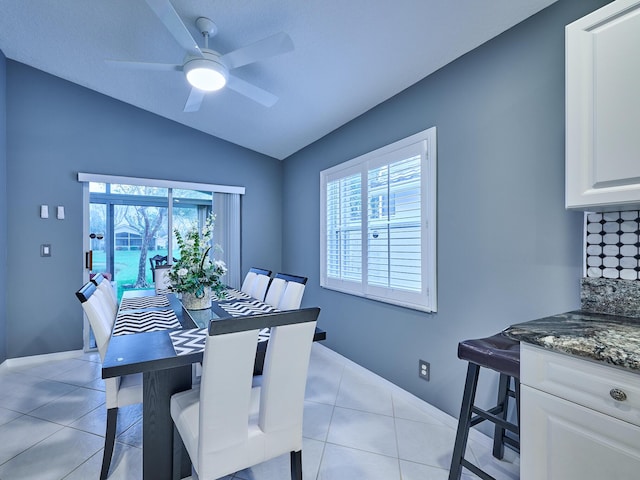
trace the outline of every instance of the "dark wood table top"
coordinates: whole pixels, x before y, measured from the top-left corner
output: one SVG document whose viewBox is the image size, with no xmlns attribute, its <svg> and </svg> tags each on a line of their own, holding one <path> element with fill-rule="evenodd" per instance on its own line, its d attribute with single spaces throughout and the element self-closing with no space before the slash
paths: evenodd
<svg viewBox="0 0 640 480">
<path fill-rule="evenodd" d="M 159 331 L 113 336 L 110 341 L 103 363 L 102 378 L 116 377 L 129 374 L 154 371 L 183 366 L 202 361 L 203 355 L 202 351 L 180 356 L 176 355 L 169 333 L 171 329 Z M 209 320 L 225 316 L 224 311 L 214 301 L 211 310 L 195 312 L 196 321 L 184 308 L 174 293 L 167 294 L 171 306 L 179 320 L 183 329 L 202 328 L 209 323 L 202 320 L 208 316 Z M 156 295 L 154 290 L 125 291 L 128 298 Z M 326 340 L 326 332 L 317 328 L 313 341 Z M 262 342 L 263 348 L 266 348 L 266 342 Z"/>
</svg>

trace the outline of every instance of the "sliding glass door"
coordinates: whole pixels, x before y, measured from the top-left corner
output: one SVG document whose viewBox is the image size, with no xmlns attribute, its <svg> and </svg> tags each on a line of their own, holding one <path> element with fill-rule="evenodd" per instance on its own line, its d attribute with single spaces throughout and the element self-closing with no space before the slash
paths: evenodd
<svg viewBox="0 0 640 480">
<path fill-rule="evenodd" d="M 167 256 L 169 243 L 168 204 L 169 189 L 132 185 L 90 182 L 90 215 L 89 219 L 92 256 L 91 273 L 105 273 L 117 286 L 119 300 L 125 290 L 151 288 L 153 284 L 152 258 L 158 256 Z"/>
<path fill-rule="evenodd" d="M 125 290 L 154 288 L 154 268 L 160 264 L 171 264 L 178 254 L 175 244 L 174 228 L 185 232 L 192 224 L 201 228 L 212 209 L 212 193 L 192 190 L 162 188 L 131 185 L 90 182 L 90 217 L 91 273 L 103 273 L 112 280 L 117 287 L 119 300 Z"/>
<path fill-rule="evenodd" d="M 182 233 L 194 225 L 201 229 L 210 213 L 215 213 L 214 243 L 221 245 L 223 251 L 216 251 L 216 258 L 224 261 L 229 269 L 223 282 L 239 289 L 241 276 L 240 265 L 240 195 L 244 194 L 244 188 L 229 186 L 79 173 L 78 180 L 84 184 L 83 191 L 84 205 L 83 248 L 85 252 L 83 260 L 84 282 L 94 274 L 102 273 L 117 286 L 118 301 L 126 290 L 154 288 L 154 268 L 160 264 L 171 264 L 179 255 L 174 233 L 176 229 Z M 85 318 L 84 337 L 85 349 L 92 349 L 93 341 L 88 323 Z"/>
</svg>

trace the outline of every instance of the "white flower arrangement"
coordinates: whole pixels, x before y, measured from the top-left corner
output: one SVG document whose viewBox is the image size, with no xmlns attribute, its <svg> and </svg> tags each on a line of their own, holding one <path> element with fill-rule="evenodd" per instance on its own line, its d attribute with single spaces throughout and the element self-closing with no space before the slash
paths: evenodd
<svg viewBox="0 0 640 480">
<path fill-rule="evenodd" d="M 180 253 L 180 259 L 173 264 L 169 274 L 172 290 L 181 293 L 190 293 L 201 299 L 205 293 L 205 287 L 209 286 L 218 295 L 224 291 L 225 286 L 220 279 L 227 271 L 226 263 L 221 260 L 211 261 L 209 254 L 212 248 L 216 251 L 221 251 L 221 247 L 217 244 L 212 247 L 211 242 L 215 219 L 215 215 L 213 213 L 208 216 L 203 229 L 199 232 L 197 226 L 192 226 L 183 237 L 177 229 L 174 230 Z"/>
</svg>

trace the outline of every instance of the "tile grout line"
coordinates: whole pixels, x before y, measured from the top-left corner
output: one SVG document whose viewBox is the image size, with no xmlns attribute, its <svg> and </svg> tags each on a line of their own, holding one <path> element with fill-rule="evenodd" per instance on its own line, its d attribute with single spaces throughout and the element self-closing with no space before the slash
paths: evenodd
<svg viewBox="0 0 640 480">
<path fill-rule="evenodd" d="M 333 401 L 331 415 L 329 419 L 329 423 L 327 429 L 324 439 L 322 448 L 322 452 L 320 456 L 320 460 L 318 466 L 318 470 L 316 474 L 316 480 L 320 480 L 320 475 L 322 470 L 322 466 L 325 456 L 326 446 L 328 442 L 329 434 L 334 416 L 336 405 L 337 400 L 340 390 L 344 376 L 345 366 L 343 363 L 340 373 L 340 378 L 336 392 L 336 395 Z"/>
<path fill-rule="evenodd" d="M 390 393 L 392 408 L 393 421 L 396 444 L 397 458 L 399 479 L 402 480 L 402 470 L 400 458 L 400 447 L 399 443 L 398 434 L 396 411 L 396 406 L 394 396 Z"/>
</svg>

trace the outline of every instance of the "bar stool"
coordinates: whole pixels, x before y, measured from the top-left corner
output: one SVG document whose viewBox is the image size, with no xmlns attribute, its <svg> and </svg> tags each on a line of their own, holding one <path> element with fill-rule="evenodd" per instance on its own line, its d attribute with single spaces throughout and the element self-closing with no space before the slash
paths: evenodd
<svg viewBox="0 0 640 480">
<path fill-rule="evenodd" d="M 503 459 L 505 443 L 519 452 L 520 403 L 519 398 L 520 387 L 519 380 L 520 351 L 518 342 L 500 333 L 486 338 L 461 341 L 458 346 L 458 358 L 468 361 L 468 367 L 464 392 L 449 476 L 449 480 L 460 480 L 463 466 L 484 480 L 496 480 L 494 478 L 464 458 L 470 428 L 486 420 L 495 424 L 493 448 L 493 456 L 499 459 Z M 474 405 L 477 384 L 481 366 L 500 372 L 497 405 L 489 410 L 480 409 Z M 506 421 L 510 396 L 516 400 L 517 424 Z M 514 433 L 518 439 L 506 435 L 506 431 Z M 512 378 L 514 382 L 514 389 L 510 388 Z"/>
</svg>

